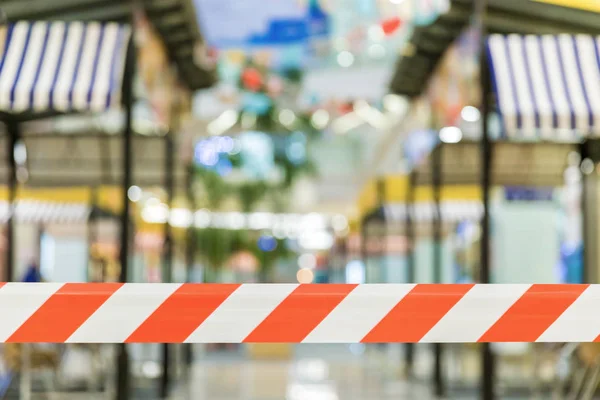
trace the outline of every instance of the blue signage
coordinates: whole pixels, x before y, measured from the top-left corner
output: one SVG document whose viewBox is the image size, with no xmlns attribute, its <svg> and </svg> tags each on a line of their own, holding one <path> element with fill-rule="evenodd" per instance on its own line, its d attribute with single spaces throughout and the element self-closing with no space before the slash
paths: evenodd
<svg viewBox="0 0 600 400">
<path fill-rule="evenodd" d="M 311 0 L 305 5 L 296 0 L 195 0 L 196 9 L 200 26 L 207 43 L 211 46 L 222 49 L 235 48 L 278 47 L 299 44 L 306 44 L 310 38 L 329 35 L 329 19 L 327 15 L 315 0 Z"/>
<path fill-rule="evenodd" d="M 505 192 L 505 199 L 508 201 L 553 201 L 553 188 L 526 187 L 512 186 L 510 187 L 505 187 L 504 194 Z"/>
</svg>

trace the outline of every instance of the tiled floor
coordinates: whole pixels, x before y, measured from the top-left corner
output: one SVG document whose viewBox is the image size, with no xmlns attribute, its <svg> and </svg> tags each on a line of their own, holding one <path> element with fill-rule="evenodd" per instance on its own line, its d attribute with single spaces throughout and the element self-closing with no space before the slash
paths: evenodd
<svg viewBox="0 0 600 400">
<path fill-rule="evenodd" d="M 181 373 L 172 393 L 171 400 L 401 400 L 433 400 L 430 376 L 432 357 L 430 345 L 417 345 L 414 372 L 416 378 L 406 380 L 401 367 L 404 347 L 400 345 L 379 346 L 349 345 L 299 345 L 289 347 L 290 353 L 279 359 L 259 359 L 245 346 L 237 352 L 207 353 L 202 345 L 195 348 L 196 361 L 187 374 Z M 446 345 L 444 369 L 447 379 L 449 399 L 463 400 L 478 399 L 479 359 L 477 349 Z M 530 359 L 520 360 L 506 358 L 499 362 L 499 399 L 512 400 L 532 398 L 530 393 L 520 395 L 503 390 L 503 383 L 526 388 L 532 386 L 534 369 Z M 150 400 L 157 397 L 158 381 L 140 377 L 156 375 L 160 368 L 156 362 L 143 360 L 153 360 L 156 353 L 151 346 L 137 352 L 134 374 L 138 377 L 132 383 L 137 388 L 131 400 Z M 69 394 L 59 393 L 49 396 L 38 391 L 32 399 L 65 400 L 106 400 L 115 398 L 107 393 Z M 538 399 L 546 399 L 552 397 L 545 391 Z M 174 360 L 181 359 L 180 352 L 174 351 Z M 550 362 L 550 371 L 555 363 Z"/>
<path fill-rule="evenodd" d="M 242 355 L 234 356 L 205 356 L 193 366 L 190 381 L 176 390 L 172 400 L 365 400 L 392 400 L 409 399 L 428 400 L 434 398 L 426 379 L 408 381 L 402 377 L 402 373 L 397 367 L 400 354 L 396 354 L 392 351 L 377 349 L 335 345 L 324 346 L 312 345 L 296 347 L 294 356 L 289 360 L 252 360 Z M 478 398 L 475 388 L 476 382 L 472 382 L 472 390 L 453 391 L 449 397 L 455 399 L 474 399 Z M 417 366 L 417 374 L 428 376 L 427 367 Z M 529 398 L 529 396 L 512 397 L 500 396 L 505 399 Z M 460 377 L 456 374 L 452 381 L 456 383 Z"/>
</svg>

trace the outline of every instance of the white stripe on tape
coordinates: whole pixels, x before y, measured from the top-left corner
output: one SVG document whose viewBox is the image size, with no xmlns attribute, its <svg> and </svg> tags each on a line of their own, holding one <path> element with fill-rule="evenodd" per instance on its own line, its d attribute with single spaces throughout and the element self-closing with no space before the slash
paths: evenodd
<svg viewBox="0 0 600 400">
<path fill-rule="evenodd" d="M 254 285 L 243 285 L 238 288 L 187 338 L 185 342 L 204 343 L 240 343 L 291 293 L 297 288 L 298 284 L 258 284 Z"/>
<path fill-rule="evenodd" d="M 414 288 L 414 284 L 374 284 L 370 285 L 360 285 L 347 295 L 344 299 L 302 342 L 309 343 L 313 342 L 345 343 L 353 343 L 360 342 L 390 311 L 394 306 Z"/>
<path fill-rule="evenodd" d="M 103 342 L 114 343 L 124 342 L 165 300 L 179 288 L 182 284 L 144 284 L 128 283 L 120 288 L 85 322 L 79 327 L 67 341 L 73 343 L 85 342 L 90 343 L 99 343 Z"/>
</svg>

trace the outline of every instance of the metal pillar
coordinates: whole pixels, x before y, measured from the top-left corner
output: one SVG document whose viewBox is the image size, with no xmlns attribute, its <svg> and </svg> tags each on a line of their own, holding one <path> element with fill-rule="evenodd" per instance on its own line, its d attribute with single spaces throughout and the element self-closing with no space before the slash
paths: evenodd
<svg viewBox="0 0 600 400">
<path fill-rule="evenodd" d="M 14 264 L 14 250 L 15 228 L 14 221 L 16 205 L 17 177 L 17 167 L 14 155 L 14 150 L 20 136 L 20 126 L 18 122 L 10 119 L 6 124 L 8 136 L 7 146 L 8 166 L 8 217 L 6 225 L 6 265 L 5 278 L 7 282 L 13 281 L 15 277 Z"/>
<path fill-rule="evenodd" d="M 479 279 L 480 283 L 491 283 L 490 264 L 490 252 L 491 248 L 490 237 L 490 198 L 493 149 L 489 134 L 488 123 L 489 105 L 491 90 L 489 70 L 485 49 L 486 31 L 484 21 L 486 9 L 486 0 L 478 0 L 479 8 L 478 12 L 481 23 L 480 75 L 481 83 L 481 129 L 482 133 L 481 146 L 481 166 L 482 170 L 481 181 L 483 208 L 483 217 L 481 221 L 480 264 L 480 273 Z M 481 345 L 482 372 L 481 379 L 481 400 L 495 400 L 495 366 L 494 357 L 489 343 Z"/>
<path fill-rule="evenodd" d="M 120 223 L 121 232 L 120 265 L 121 267 L 119 281 L 123 283 L 128 281 L 128 273 L 131 230 L 130 217 L 130 203 L 128 197 L 128 189 L 132 186 L 133 165 L 132 154 L 133 148 L 132 144 L 133 134 L 133 117 L 132 113 L 134 97 L 133 92 L 133 81 L 135 69 L 135 43 L 132 37 L 128 47 L 124 77 L 123 92 L 123 104 L 126 114 L 126 118 L 123 136 L 123 145 L 122 150 L 123 164 L 121 192 L 122 200 L 122 211 Z M 119 344 L 117 352 L 117 383 L 116 400 L 128 400 L 130 397 L 130 388 L 129 359 L 128 350 L 125 344 Z"/>
<path fill-rule="evenodd" d="M 406 242 L 406 257 L 407 279 L 407 283 L 416 283 L 415 264 L 415 230 L 413 220 L 413 211 L 417 173 L 414 169 L 409 175 L 406 196 L 405 232 Z M 415 347 L 413 343 L 407 343 L 405 346 L 405 371 L 407 376 L 412 376 L 414 363 L 414 351 Z"/>
<path fill-rule="evenodd" d="M 90 281 L 90 271 L 90 267 L 95 267 L 94 261 L 95 261 L 92 247 L 97 240 L 98 236 L 96 226 L 97 217 L 96 208 L 98 201 L 98 187 L 90 187 L 90 201 L 89 205 L 90 209 L 90 213 L 86 222 L 87 239 L 88 259 L 88 281 Z"/>
<path fill-rule="evenodd" d="M 598 233 L 596 221 L 599 219 L 598 200 L 599 176 L 595 169 L 590 173 L 582 173 L 581 196 L 582 227 L 583 253 L 583 283 L 595 283 L 600 282 L 599 266 L 600 251 L 597 245 L 598 241 Z M 580 147 L 581 161 L 585 160 L 592 161 L 596 166 L 600 161 L 600 140 L 596 139 L 587 139 Z"/>
<path fill-rule="evenodd" d="M 196 245 L 195 247 L 196 235 L 193 216 L 195 211 L 195 198 L 193 189 L 194 171 L 193 165 L 191 164 L 187 167 L 186 176 L 186 193 L 190 209 L 192 213 L 192 219 L 186 233 L 186 247 L 185 251 L 186 273 L 186 282 L 192 282 L 192 274 L 194 266 Z M 193 363 L 193 345 L 188 343 L 184 345 L 184 359 L 188 367 Z"/>
<path fill-rule="evenodd" d="M 433 262 L 433 282 L 437 284 L 442 283 L 442 227 L 441 202 L 442 168 L 442 159 L 443 145 L 439 144 L 431 153 L 431 160 L 432 166 L 431 170 L 432 176 L 431 176 L 434 206 L 432 222 Z M 444 380 L 443 367 L 443 347 L 441 343 L 434 343 L 434 385 L 435 395 L 439 398 L 445 396 L 446 389 Z"/>
<path fill-rule="evenodd" d="M 370 213 L 362 218 L 361 222 L 360 233 L 360 256 L 362 260 L 364 267 L 364 279 L 365 283 L 369 283 L 368 276 L 368 245 L 367 247 L 368 239 L 368 225 L 370 221 Z"/>
<path fill-rule="evenodd" d="M 173 137 L 173 133 L 170 131 L 165 134 L 165 149 L 164 184 L 167 196 L 167 204 L 170 210 L 173 204 L 174 188 L 174 155 L 175 149 Z M 164 226 L 163 268 L 163 282 L 168 283 L 172 281 L 173 240 L 171 224 L 167 220 Z M 162 343 L 162 373 L 160 381 L 160 397 L 164 399 L 168 397 L 171 380 L 171 362 L 170 345 L 166 343 Z"/>
</svg>

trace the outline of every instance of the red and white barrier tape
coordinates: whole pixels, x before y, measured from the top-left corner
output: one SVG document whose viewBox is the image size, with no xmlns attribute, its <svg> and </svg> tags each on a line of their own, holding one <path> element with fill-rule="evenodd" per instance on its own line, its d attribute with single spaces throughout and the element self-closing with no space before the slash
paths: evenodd
<svg viewBox="0 0 600 400">
<path fill-rule="evenodd" d="M 307 285 L 285 284 L 118 284 L 0 283 L 0 342 L 42 342 L 115 343 L 130 342 L 209 343 L 276 342 L 301 343 L 412 342 L 583 342 L 600 341 L 600 285 L 539 285 L 517 284 L 504 285 L 434 284 L 319 284 Z"/>
</svg>

